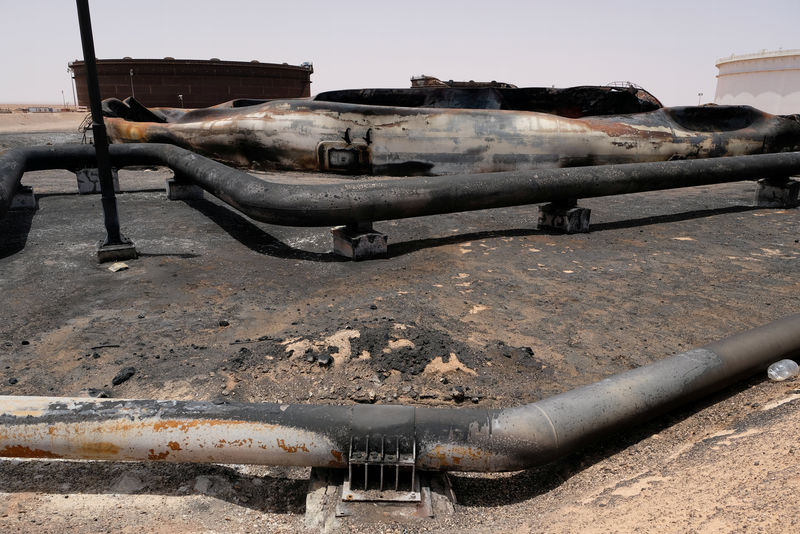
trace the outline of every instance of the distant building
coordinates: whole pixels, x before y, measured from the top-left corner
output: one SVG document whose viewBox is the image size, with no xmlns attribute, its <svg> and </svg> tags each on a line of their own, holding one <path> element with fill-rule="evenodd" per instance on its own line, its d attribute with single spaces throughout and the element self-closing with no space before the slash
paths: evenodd
<svg viewBox="0 0 800 534">
<path fill-rule="evenodd" d="M 715 100 L 716 105 L 749 105 L 773 114 L 793 114 L 800 113 L 800 50 L 763 51 L 758 53 L 720 58 L 715 65 L 719 70 Z"/>
<path fill-rule="evenodd" d="M 181 107 L 192 108 L 207 107 L 238 98 L 252 98 L 257 99 L 310 97 L 310 76 L 313 72 L 313 67 L 309 62 L 298 66 L 258 62 L 222 61 L 215 58 L 208 60 L 187 60 L 168 57 L 163 59 L 134 59 L 126 57 L 122 59 L 107 59 L 97 60 L 98 75 L 101 97 L 122 99 L 132 96 L 146 106 Z M 68 64 L 74 75 L 79 106 L 89 106 L 85 62 L 77 60 Z"/>
</svg>

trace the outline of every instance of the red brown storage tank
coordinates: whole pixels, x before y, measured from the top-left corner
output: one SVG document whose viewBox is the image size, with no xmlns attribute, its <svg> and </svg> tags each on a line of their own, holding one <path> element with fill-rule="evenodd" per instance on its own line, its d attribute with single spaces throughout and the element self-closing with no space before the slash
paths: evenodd
<svg viewBox="0 0 800 534">
<path fill-rule="evenodd" d="M 212 60 L 192 60 L 168 58 L 161 59 L 97 59 L 97 66 L 101 97 L 123 99 L 131 95 L 147 107 L 160 106 L 195 108 L 207 107 L 238 98 L 266 99 L 271 98 L 293 98 L 310 96 L 310 76 L 313 71 L 311 64 L 305 63 L 299 66 L 270 63 Z M 74 75 L 79 105 L 89 106 L 84 62 L 77 60 L 68 64 Z"/>
</svg>

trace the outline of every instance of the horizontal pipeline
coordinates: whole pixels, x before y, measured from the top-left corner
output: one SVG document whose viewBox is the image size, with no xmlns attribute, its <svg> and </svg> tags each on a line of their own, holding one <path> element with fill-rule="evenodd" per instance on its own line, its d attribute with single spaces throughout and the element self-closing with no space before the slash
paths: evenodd
<svg viewBox="0 0 800 534">
<path fill-rule="evenodd" d="M 0 457 L 10 457 L 232 463 L 335 467 L 347 467 L 351 442 L 369 436 L 392 436 L 407 444 L 416 443 L 416 466 L 424 470 L 500 471 L 524 469 L 552 461 L 622 427 L 638 423 L 764 370 L 771 362 L 800 354 L 800 313 L 723 340 L 528 405 L 493 410 L 433 408 L 389 405 L 347 406 L 213 403 L 209 402 L 94 399 L 34 397 L 0 397 Z"/>
<path fill-rule="evenodd" d="M 173 145 L 161 144 L 111 145 L 110 150 L 112 164 L 118 168 L 140 165 L 159 165 L 171 168 L 178 178 L 197 185 L 255 220 L 285 226 L 330 226 L 584 198 L 766 178 L 786 178 L 800 173 L 800 152 L 795 152 L 663 162 L 592 166 L 460 175 L 357 181 L 341 184 L 298 185 L 269 182 Z M 62 168 L 71 170 L 94 165 L 94 148 L 86 145 L 62 145 L 10 150 L 0 156 L 0 218 L 6 212 L 23 173 L 27 171 Z"/>
</svg>

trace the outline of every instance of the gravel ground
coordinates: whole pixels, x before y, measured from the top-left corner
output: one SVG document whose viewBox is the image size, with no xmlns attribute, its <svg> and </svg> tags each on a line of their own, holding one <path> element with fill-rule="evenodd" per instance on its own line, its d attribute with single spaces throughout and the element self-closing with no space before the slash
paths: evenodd
<svg viewBox="0 0 800 534">
<path fill-rule="evenodd" d="M 22 180 L 40 195 L 36 214 L 15 212 L 0 221 L 0 395 L 76 396 L 96 388 L 115 398 L 228 399 L 251 402 L 390 403 L 445 406 L 503 407 L 531 402 L 799 311 L 800 210 L 753 209 L 754 184 L 749 182 L 581 201 L 592 210 L 592 233 L 562 236 L 537 230 L 535 206 L 382 222 L 375 227 L 389 235 L 388 259 L 354 263 L 333 256 L 328 228 L 286 228 L 254 222 L 214 199 L 169 203 L 160 189 L 169 170 L 123 171 L 119 201 L 123 231 L 134 240 L 141 257 L 116 273 L 94 262 L 94 247 L 103 234 L 99 197 L 75 195 L 74 175 L 58 171 L 30 173 Z M 338 523 L 342 532 L 797 532 L 800 480 L 797 459 L 799 382 L 772 383 L 757 377 L 713 397 L 613 437 L 541 468 L 506 474 L 452 474 L 451 479 L 458 501 L 454 515 L 422 520 Z M 269 467 L 0 460 L 0 530 L 23 532 L 302 532 L 309 469 Z M 133 376 L 115 385 L 114 376 L 132 366 Z M 319 180 L 311 175 L 288 175 L 285 180 Z"/>
</svg>

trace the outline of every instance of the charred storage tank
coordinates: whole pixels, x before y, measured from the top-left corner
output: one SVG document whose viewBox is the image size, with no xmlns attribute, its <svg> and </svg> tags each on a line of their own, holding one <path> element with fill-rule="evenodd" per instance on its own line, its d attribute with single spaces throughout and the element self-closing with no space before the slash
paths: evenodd
<svg viewBox="0 0 800 534">
<path fill-rule="evenodd" d="M 424 87 L 405 89 L 358 89 L 320 93 L 311 99 L 235 100 L 205 109 L 146 108 L 135 99 L 105 99 L 103 109 L 110 138 L 116 143 L 171 143 L 234 166 L 381 175 L 450 175 L 705 158 L 800 150 L 800 122 L 797 117 L 778 117 L 747 106 L 664 107 L 650 94 L 635 88 L 581 86 L 570 88 L 478 88 Z"/>
<path fill-rule="evenodd" d="M 715 100 L 716 105 L 746 105 L 755 107 L 769 113 L 782 115 L 800 113 L 800 49 L 789 50 L 765 51 L 757 53 L 726 57 L 718 60 L 716 66 L 719 70 Z"/>
<path fill-rule="evenodd" d="M 122 99 L 133 96 L 144 105 L 189 108 L 198 108 L 211 106 L 237 98 L 255 98 L 259 99 L 308 97 L 310 93 L 310 75 L 314 72 L 311 63 L 305 63 L 300 66 L 258 62 L 224 61 L 214 58 L 210 60 L 195 60 L 167 58 L 161 59 L 134 59 L 126 57 L 121 59 L 97 59 L 97 67 L 101 97 Z M 89 106 L 85 62 L 76 60 L 68 65 L 74 75 L 79 105 Z"/>
</svg>

